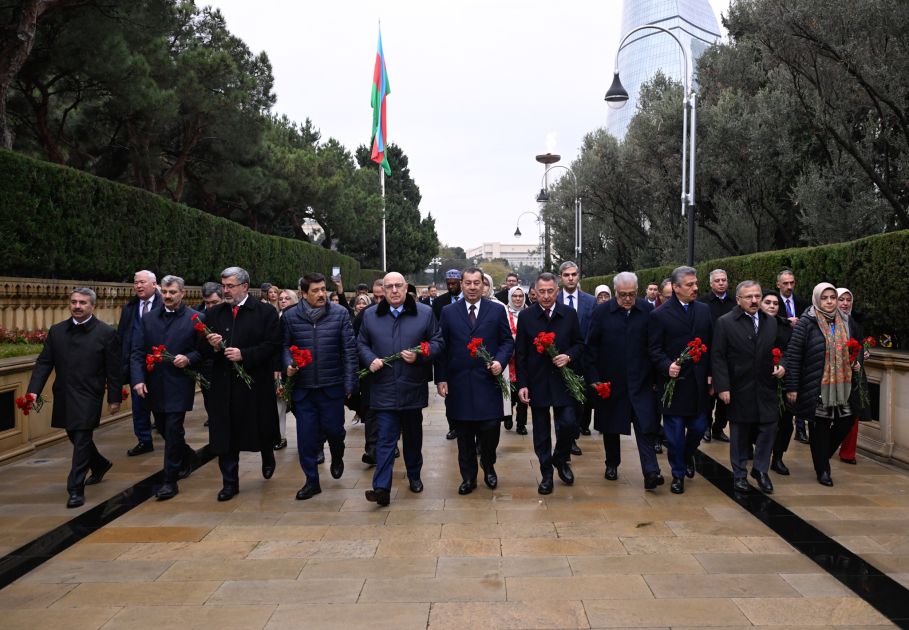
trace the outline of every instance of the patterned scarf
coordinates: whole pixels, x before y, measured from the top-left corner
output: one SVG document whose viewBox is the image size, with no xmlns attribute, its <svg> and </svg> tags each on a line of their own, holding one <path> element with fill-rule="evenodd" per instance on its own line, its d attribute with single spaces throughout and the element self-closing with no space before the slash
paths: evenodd
<svg viewBox="0 0 909 630">
<path fill-rule="evenodd" d="M 821 384 L 821 402 L 826 409 L 847 404 L 851 392 L 852 374 L 847 346 L 849 338 L 848 323 L 836 306 L 831 314 L 820 309 L 820 297 L 824 290 L 836 288 L 828 283 L 820 283 L 814 288 L 812 309 L 825 340 L 825 358 Z"/>
</svg>

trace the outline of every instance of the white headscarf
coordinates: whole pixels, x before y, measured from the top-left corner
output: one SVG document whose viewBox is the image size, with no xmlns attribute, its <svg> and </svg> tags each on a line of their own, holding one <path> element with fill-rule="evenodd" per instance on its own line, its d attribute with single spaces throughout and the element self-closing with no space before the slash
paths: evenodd
<svg viewBox="0 0 909 630">
<path fill-rule="evenodd" d="M 604 285 L 599 285 L 595 288 L 594 295 L 595 298 L 598 298 L 599 294 L 605 291 L 610 299 L 612 298 L 611 290 L 609 289 L 608 285 L 602 284 Z"/>
<path fill-rule="evenodd" d="M 508 290 L 508 301 L 506 305 L 507 309 L 516 317 L 526 308 L 527 300 L 526 294 L 520 286 L 516 285 Z M 512 299 L 514 292 L 518 290 L 522 291 L 523 298 L 523 304 L 521 308 L 516 308 L 513 306 Z"/>
</svg>

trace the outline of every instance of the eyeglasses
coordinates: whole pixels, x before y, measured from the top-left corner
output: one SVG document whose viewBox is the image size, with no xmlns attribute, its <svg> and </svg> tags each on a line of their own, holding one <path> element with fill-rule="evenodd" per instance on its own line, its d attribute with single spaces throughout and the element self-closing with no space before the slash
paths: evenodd
<svg viewBox="0 0 909 630">
<path fill-rule="evenodd" d="M 279 297 L 278 300 L 279 302 L 284 301 L 290 301 L 290 298 L 285 296 L 281 297 Z"/>
<path fill-rule="evenodd" d="M 624 299 L 632 299 L 636 297 L 636 292 L 623 292 L 619 291 L 621 292 L 617 292 L 617 297 Z"/>
<path fill-rule="evenodd" d="M 405 285 L 402 283 L 395 283 L 393 284 L 385 284 L 384 287 L 387 290 L 397 289 L 398 290 L 402 289 Z"/>
</svg>

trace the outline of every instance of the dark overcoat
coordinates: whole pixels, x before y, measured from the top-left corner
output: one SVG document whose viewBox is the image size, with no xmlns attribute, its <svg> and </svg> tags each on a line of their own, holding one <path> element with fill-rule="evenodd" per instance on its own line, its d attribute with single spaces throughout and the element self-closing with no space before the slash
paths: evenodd
<svg viewBox="0 0 909 630">
<path fill-rule="evenodd" d="M 457 298 L 463 294 L 453 295 L 447 291 L 433 300 L 432 306 L 433 312 L 437 320 L 440 320 L 442 309 L 447 306 L 453 303 L 454 298 Z M 460 297 L 459 301 L 463 301 L 463 297 Z"/>
<path fill-rule="evenodd" d="M 537 335 L 542 332 L 555 332 L 555 345 L 560 354 L 566 354 L 572 359 L 565 369 L 572 369 L 579 373 L 583 371 L 584 346 L 577 314 L 573 310 L 556 300 L 551 318 L 547 319 L 545 312 L 538 302 L 520 314 L 515 342 L 517 385 L 518 390 L 525 387 L 529 389 L 530 407 L 560 407 L 577 405 L 577 401 L 570 394 L 564 382 L 560 369 L 553 364 L 550 355 L 538 353 L 533 342 Z"/>
<path fill-rule="evenodd" d="M 117 331 L 120 347 L 121 363 L 123 372 L 121 379 L 123 383 L 129 383 L 131 370 L 131 353 L 133 345 L 133 336 L 138 332 L 140 324 L 139 309 L 141 302 L 135 294 L 122 308 Z M 157 290 L 149 313 L 162 308 L 163 304 L 163 297 Z"/>
<path fill-rule="evenodd" d="M 720 299 L 713 291 L 709 291 L 708 293 L 698 298 L 698 301 L 707 304 L 710 309 L 712 319 L 715 323 L 721 317 L 729 313 L 736 304 L 735 300 L 731 292 L 727 292 L 724 299 Z"/>
<path fill-rule="evenodd" d="M 238 376 L 231 362 L 225 358 L 222 351 L 215 351 L 202 335 L 199 339 L 198 347 L 203 356 L 213 357 L 209 405 L 209 423 L 210 445 L 213 453 L 218 454 L 240 451 L 259 451 L 274 444 L 280 439 L 273 370 L 276 358 L 281 350 L 281 330 L 276 309 L 270 305 L 259 302 L 250 296 L 239 310 L 235 321 L 230 304 L 224 303 L 212 307 L 206 314 L 206 323 L 213 332 L 222 335 L 227 346 L 239 348 L 242 355 L 241 364 L 253 380 L 251 390 Z"/>
<path fill-rule="evenodd" d="M 502 305 L 482 297 L 475 325 L 470 326 L 466 301 L 461 300 L 442 309 L 439 325 L 443 347 L 434 364 L 435 383 L 447 382 L 449 388 L 446 403 L 447 417 L 452 420 L 463 421 L 485 421 L 503 418 L 503 395 L 495 378 L 480 359 L 472 357 L 467 347 L 472 338 L 482 338 L 489 354 L 505 368 L 513 354 L 514 344 L 505 309 Z"/>
<path fill-rule="evenodd" d="M 53 412 L 51 426 L 71 430 L 88 430 L 96 428 L 100 422 L 104 392 L 107 388 L 109 404 L 120 403 L 122 399 L 121 386 L 122 369 L 119 343 L 116 331 L 105 323 L 93 317 L 81 325 L 74 325 L 72 318 L 54 325 L 48 331 L 47 338 L 32 373 L 27 392 L 40 394 L 53 369 L 57 372 L 52 390 Z"/>
<path fill-rule="evenodd" d="M 593 314 L 586 342 L 585 362 L 587 383 L 611 382 L 611 396 L 605 400 L 600 398 L 591 390 L 587 394 L 595 410 L 594 425 L 597 430 L 606 433 L 630 434 L 632 414 L 637 417 L 642 433 L 655 433 L 659 429 L 653 390 L 654 374 L 648 354 L 647 323 L 653 306 L 644 299 L 638 298 L 630 310 L 625 311 L 614 298 L 596 307 Z"/>
<path fill-rule="evenodd" d="M 711 401 L 707 379 L 710 372 L 709 352 L 711 347 L 713 326 L 709 308 L 704 303 L 693 301 L 686 312 L 677 297 L 673 297 L 651 313 L 648 323 L 649 354 L 656 373 L 658 394 L 661 399 L 665 386 L 669 382 L 668 368 L 680 355 L 690 341 L 698 336 L 706 346 L 708 351 L 697 364 L 689 360 L 682 365 L 670 406 L 662 409 L 664 415 L 693 416 L 710 411 Z"/>
<path fill-rule="evenodd" d="M 783 351 L 784 341 L 778 330 L 778 321 L 758 310 L 759 328 L 755 336 L 753 321 L 739 306 L 735 306 L 730 312 L 717 320 L 713 336 L 713 345 L 710 351 L 713 374 L 713 385 L 716 392 L 730 391 L 730 402 L 728 406 L 728 417 L 731 422 L 769 424 L 778 422 L 780 410 L 777 388 L 778 379 L 772 377 L 773 365 L 772 349 L 777 348 Z"/>
<path fill-rule="evenodd" d="M 189 369 L 201 371 L 201 355 L 197 349 L 198 335 L 191 317 L 197 313 L 182 303 L 173 313 L 163 308 L 151 311 L 143 318 L 137 334 L 133 335 L 130 385 L 145 383 L 148 391 L 146 399 L 149 410 L 160 412 L 185 412 L 193 409 L 195 394 L 195 380 L 187 375 L 185 371 L 169 362 L 158 363 L 152 372 L 147 372 L 145 356 L 152 353 L 152 346 L 164 345 L 171 355 L 185 355 L 190 361 Z"/>
</svg>

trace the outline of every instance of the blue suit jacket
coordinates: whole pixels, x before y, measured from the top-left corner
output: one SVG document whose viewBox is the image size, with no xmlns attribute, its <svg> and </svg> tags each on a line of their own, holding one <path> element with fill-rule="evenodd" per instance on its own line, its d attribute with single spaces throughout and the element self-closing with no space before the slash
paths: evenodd
<svg viewBox="0 0 909 630">
<path fill-rule="evenodd" d="M 586 338 L 594 310 L 597 305 L 595 297 L 578 289 L 578 303 L 575 310 L 579 321 L 582 337 Z M 565 299 L 564 290 L 560 290 L 557 295 L 557 303 L 567 307 L 564 301 Z"/>
<path fill-rule="evenodd" d="M 126 383 L 130 381 L 131 369 L 131 353 L 133 345 L 133 337 L 139 331 L 140 325 L 139 310 L 140 300 L 134 295 L 122 308 L 117 333 L 120 343 L 123 374 L 122 382 Z M 156 291 L 154 300 L 150 309 L 150 313 L 162 308 L 163 304 L 163 298 L 159 291 Z"/>
<path fill-rule="evenodd" d="M 529 389 L 531 407 L 572 406 L 577 404 L 568 391 L 560 371 L 553 363 L 548 354 L 541 354 L 536 351 L 533 342 L 539 332 L 555 332 L 555 345 L 560 353 L 570 355 L 571 361 L 565 369 L 573 369 L 579 372 L 583 370 L 583 341 L 577 316 L 575 311 L 557 301 L 551 319 L 547 319 L 543 310 L 539 303 L 532 305 L 519 316 L 515 343 L 517 382 L 518 389 L 525 387 Z"/>
<path fill-rule="evenodd" d="M 463 421 L 483 421 L 503 418 L 503 395 L 495 379 L 481 360 L 471 357 L 467 347 L 472 338 L 482 338 L 486 349 L 503 367 L 507 366 L 514 349 L 514 340 L 511 334 L 505 307 L 482 297 L 475 327 L 470 327 L 466 301 L 460 301 L 442 308 L 439 325 L 443 339 L 444 349 L 435 362 L 435 383 L 447 382 L 449 391 L 446 400 L 447 415 L 449 419 Z"/>
</svg>

